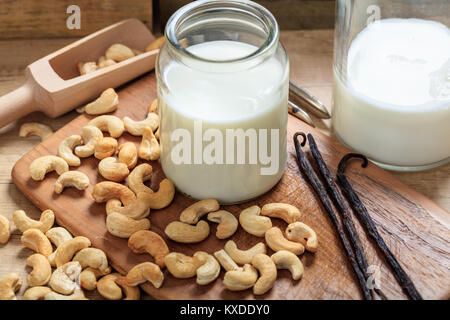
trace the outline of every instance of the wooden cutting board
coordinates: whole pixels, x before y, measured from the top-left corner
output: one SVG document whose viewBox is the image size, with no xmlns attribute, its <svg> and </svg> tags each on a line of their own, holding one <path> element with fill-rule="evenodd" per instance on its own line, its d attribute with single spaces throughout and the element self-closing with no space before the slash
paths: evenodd
<svg viewBox="0 0 450 320">
<path fill-rule="evenodd" d="M 250 290 L 239 292 L 230 292 L 222 286 L 223 271 L 217 281 L 207 286 L 196 286 L 195 278 L 184 280 L 174 278 L 165 270 L 165 280 L 161 289 L 144 284 L 143 289 L 157 299 L 359 299 L 361 295 L 356 279 L 331 222 L 312 190 L 298 170 L 292 138 L 296 131 L 310 132 L 314 135 L 325 160 L 334 173 L 341 156 L 350 151 L 340 144 L 293 117 L 289 116 L 288 133 L 288 161 L 286 170 L 280 182 L 270 192 L 249 203 L 223 207 L 237 216 L 242 209 L 255 204 L 260 206 L 272 202 L 285 202 L 297 206 L 303 214 L 303 221 L 314 228 L 319 237 L 319 249 L 315 254 L 305 253 L 300 257 L 306 269 L 300 282 L 291 280 L 289 272 L 285 270 L 279 271 L 278 278 L 273 289 L 263 296 L 255 297 Z M 363 200 L 386 242 L 415 283 L 423 297 L 429 299 L 450 299 L 450 216 L 448 212 L 373 164 L 363 170 L 358 162 L 349 164 L 348 177 Z M 114 237 L 107 232 L 105 225 L 105 205 L 94 202 L 91 196 L 93 186 L 104 179 L 97 172 L 98 159 L 92 158 L 83 159 L 80 167 L 70 169 L 82 171 L 89 176 L 91 185 L 84 193 L 70 187 L 60 195 L 53 193 L 53 185 L 57 177 L 56 173 L 49 173 L 43 182 L 32 181 L 27 168 L 33 160 L 41 155 L 56 154 L 59 143 L 67 136 L 80 133 L 81 129 L 93 117 L 81 115 L 32 150 L 17 162 L 12 172 L 13 181 L 24 194 L 40 209 L 53 209 L 57 222 L 75 235 L 84 235 L 92 241 L 92 245 L 105 251 L 112 266 L 121 273 L 125 273 L 137 263 L 154 260 L 148 254 L 136 255 L 127 248 L 127 240 Z M 211 224 L 211 234 L 206 240 L 198 244 L 178 244 L 166 238 L 163 231 L 170 221 L 177 220 L 182 210 L 194 201 L 177 193 L 171 205 L 161 210 L 154 210 L 150 215 L 151 229 L 165 238 L 171 250 L 191 255 L 200 249 L 210 253 L 223 248 L 226 241 L 215 238 L 215 224 Z M 129 116 L 135 119 L 145 119 L 148 104 L 156 97 L 155 73 L 150 73 L 119 89 L 119 108 L 114 114 L 120 117 Z M 357 222 L 357 228 L 363 240 L 369 263 L 377 268 L 382 290 L 392 299 L 401 299 L 405 297 L 387 265 L 381 258 Z M 245 249 L 265 239 L 248 235 L 240 226 L 233 238 L 239 247 Z M 151 162 L 154 174 L 150 186 L 156 190 L 164 175 L 158 162 Z M 128 141 L 139 143 L 140 139 L 125 133 L 119 140 L 119 144 Z M 283 229 L 287 226 L 284 222 L 273 219 L 273 224 Z"/>
</svg>

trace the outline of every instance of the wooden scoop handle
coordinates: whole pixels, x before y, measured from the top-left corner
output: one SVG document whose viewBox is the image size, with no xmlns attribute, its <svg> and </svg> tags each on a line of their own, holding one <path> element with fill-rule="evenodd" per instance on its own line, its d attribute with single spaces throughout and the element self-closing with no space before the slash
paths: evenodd
<svg viewBox="0 0 450 320">
<path fill-rule="evenodd" d="M 17 89 L 1 97 L 0 98 L 0 128 L 32 112 L 37 110 L 37 105 L 35 101 L 34 96 L 33 88 L 28 82 L 23 85 Z"/>
</svg>

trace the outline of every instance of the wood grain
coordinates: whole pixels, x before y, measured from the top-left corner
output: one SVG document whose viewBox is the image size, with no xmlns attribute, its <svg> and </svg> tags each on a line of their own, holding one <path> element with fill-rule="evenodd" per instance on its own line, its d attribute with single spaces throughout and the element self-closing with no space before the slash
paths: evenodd
<svg viewBox="0 0 450 320">
<path fill-rule="evenodd" d="M 72 37 L 81 37 L 92 33 L 107 26 L 119 21 L 130 18 L 136 18 L 140 20 L 152 29 L 153 20 L 151 0 L 133 0 L 132 2 L 125 0 L 104 0 L 100 1 L 92 0 L 78 0 L 76 1 L 62 0 L 40 1 L 30 0 L 22 0 L 18 1 L 0 1 L 0 39 L 39 38 Z M 66 13 L 67 7 L 74 4 L 79 5 L 81 12 L 81 29 L 68 29 L 66 25 L 66 19 L 71 15 Z"/>
<path fill-rule="evenodd" d="M 387 172 L 372 164 L 365 170 L 354 163 L 347 172 L 390 248 L 395 254 L 424 297 L 429 299 L 450 298 L 450 217 L 445 210 L 399 181 Z M 272 202 L 286 202 L 297 206 L 303 214 L 303 221 L 314 228 L 318 234 L 320 247 L 316 254 L 305 253 L 301 258 L 305 266 L 305 274 L 301 281 L 293 283 L 287 271 L 281 271 L 274 287 L 270 292 L 259 298 L 274 299 L 358 299 L 362 297 L 332 225 L 303 176 L 299 174 L 293 148 L 292 137 L 296 131 L 311 132 L 316 138 L 325 160 L 334 172 L 340 157 L 349 151 L 340 144 L 290 116 L 288 127 L 288 164 L 282 180 L 274 189 L 257 199 L 244 204 L 223 207 L 236 215 L 250 205 L 262 205 Z M 67 136 L 78 133 L 91 117 L 82 114 L 24 156 L 13 168 L 12 177 L 15 184 L 32 202 L 42 210 L 50 208 L 55 212 L 58 224 L 67 227 L 73 234 L 88 236 L 94 246 L 106 252 L 113 267 L 123 273 L 139 262 L 153 260 L 149 255 L 134 255 L 127 247 L 127 241 L 113 236 L 106 231 L 104 205 L 95 203 L 89 195 L 94 185 L 102 180 L 97 171 L 98 160 L 92 158 L 84 159 L 79 169 L 90 177 L 91 185 L 84 193 L 70 188 L 60 195 L 53 194 L 53 185 L 57 176 L 53 172 L 42 182 L 33 181 L 29 176 L 28 167 L 32 160 L 42 155 L 55 154 L 58 145 Z M 205 287 L 196 285 L 195 279 L 181 280 L 173 278 L 166 270 L 163 288 L 156 289 L 149 285 L 142 287 L 152 296 L 159 299 L 255 299 L 250 290 L 242 292 L 230 292 L 223 287 L 220 279 Z M 211 228 L 211 235 L 203 242 L 193 245 L 178 244 L 166 238 L 163 231 L 168 222 L 177 220 L 182 209 L 194 201 L 178 193 L 172 204 L 165 209 L 152 211 L 150 218 L 152 225 L 151 229 L 165 238 L 171 251 L 183 252 L 192 255 L 195 251 L 203 250 L 211 253 L 222 248 L 226 240 L 219 240 L 214 236 L 215 226 Z M 120 104 L 115 114 L 120 117 L 127 115 L 137 119 L 143 119 L 148 105 L 156 95 L 155 79 L 152 73 L 122 88 L 119 94 Z M 378 256 L 371 243 L 363 237 L 370 265 L 379 266 L 382 288 L 389 298 L 400 299 L 404 296 L 385 263 Z M 240 228 L 233 237 L 239 247 L 247 248 L 262 240 L 248 234 Z M 164 176 L 158 162 L 151 162 L 154 173 L 150 186 L 155 189 Z M 137 138 L 124 133 L 119 142 L 129 141 L 140 142 Z M 279 221 L 273 222 L 283 229 L 287 226 Z"/>
</svg>

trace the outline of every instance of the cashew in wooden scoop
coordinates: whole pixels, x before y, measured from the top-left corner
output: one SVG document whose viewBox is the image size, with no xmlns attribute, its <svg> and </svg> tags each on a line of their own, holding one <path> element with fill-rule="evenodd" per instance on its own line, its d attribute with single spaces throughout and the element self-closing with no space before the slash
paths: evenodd
<svg viewBox="0 0 450 320">
<path fill-rule="evenodd" d="M 32 267 L 32 271 L 30 273 L 27 278 L 27 283 L 29 287 L 46 285 L 49 281 L 52 273 L 51 267 L 47 257 L 40 254 L 33 254 L 27 258 L 26 265 Z"/>
<path fill-rule="evenodd" d="M 225 245 L 224 249 L 233 260 L 238 264 L 242 265 L 247 264 L 252 262 L 253 257 L 257 254 L 266 254 L 266 248 L 265 244 L 261 242 L 250 248 L 246 250 L 240 250 L 236 244 L 233 240 L 229 240 Z"/>
<path fill-rule="evenodd" d="M 79 166 L 81 163 L 80 158 L 76 156 L 73 152 L 74 148 L 78 146 L 82 145 L 82 139 L 80 135 L 71 135 L 63 140 L 58 147 L 57 155 L 66 161 L 69 166 Z"/>
<path fill-rule="evenodd" d="M 285 232 L 287 239 L 295 242 L 299 242 L 303 244 L 308 251 L 312 252 L 316 252 L 318 247 L 318 241 L 317 236 L 315 232 L 312 228 L 305 224 L 301 222 L 295 222 L 290 224 L 289 224 Z"/>
<path fill-rule="evenodd" d="M 210 212 L 218 210 L 220 206 L 217 200 L 213 199 L 205 199 L 196 202 L 183 210 L 180 216 L 180 221 L 184 223 L 191 224 L 196 224 L 202 216 Z"/>
<path fill-rule="evenodd" d="M 12 218 L 15 225 L 22 233 L 29 229 L 38 229 L 44 233 L 48 231 L 54 224 L 55 218 L 53 211 L 48 209 L 42 212 L 39 221 L 37 221 L 28 217 L 24 210 L 16 210 L 13 214 Z"/>
<path fill-rule="evenodd" d="M 104 90 L 100 96 L 94 101 L 84 106 L 84 111 L 88 114 L 93 115 L 97 115 L 111 112 L 117 109 L 119 102 L 119 98 L 117 94 L 113 88 L 109 88 Z"/>
<path fill-rule="evenodd" d="M 291 273 L 293 280 L 299 280 L 302 276 L 304 269 L 303 265 L 300 259 L 296 255 L 291 252 L 284 250 L 280 250 L 272 255 L 271 258 L 274 262 L 278 270 L 279 269 L 288 269 Z"/>
<path fill-rule="evenodd" d="M 95 150 L 95 145 L 103 138 L 103 134 L 101 130 L 95 126 L 83 126 L 81 135 L 84 145 L 75 147 L 74 151 L 77 156 L 82 157 L 88 157 L 94 154 Z"/>
<path fill-rule="evenodd" d="M 253 287 L 253 293 L 256 295 L 261 295 L 265 293 L 270 290 L 273 286 L 277 277 L 277 269 L 274 262 L 270 257 L 265 254 L 256 254 L 252 260 L 252 265 L 260 272 L 260 276 L 256 282 Z"/>
<path fill-rule="evenodd" d="M 207 238 L 209 234 L 210 230 L 208 223 L 202 220 L 195 225 L 188 224 L 178 221 L 173 221 L 167 225 L 165 229 L 165 233 L 171 240 L 182 243 L 195 243 L 200 242 Z"/>
<path fill-rule="evenodd" d="M 48 126 L 47 125 L 36 122 L 31 122 L 27 123 L 23 123 L 20 128 L 19 132 L 19 136 L 22 137 L 27 137 L 33 135 L 39 136 L 42 139 L 40 140 L 44 140 L 48 137 L 53 134 L 53 130 Z"/>
<path fill-rule="evenodd" d="M 238 227 L 238 221 L 236 217 L 231 213 L 225 210 L 219 210 L 219 211 L 208 213 L 207 219 L 212 222 L 218 223 L 216 231 L 216 237 L 219 239 L 225 239 L 232 236 L 236 231 Z"/>
<path fill-rule="evenodd" d="M 270 218 L 266 217 L 260 215 L 261 209 L 256 205 L 245 209 L 241 211 L 239 217 L 239 221 L 244 230 L 251 234 L 259 237 L 263 237 L 265 235 L 266 231 L 270 229 L 272 225 Z"/>
<path fill-rule="evenodd" d="M 0 215 L 0 242 L 1 244 L 5 244 L 9 241 L 10 235 L 10 224 L 8 219 L 2 215 Z"/>
<path fill-rule="evenodd" d="M 223 283 L 226 288 L 232 291 L 238 291 L 245 290 L 250 288 L 254 285 L 258 278 L 258 274 L 256 270 L 253 266 L 249 264 L 244 264 L 243 268 L 239 268 L 234 270 L 227 271 L 224 276 Z"/>
<path fill-rule="evenodd" d="M 0 279 L 0 300 L 15 300 L 17 299 L 15 293 L 21 288 L 22 284 L 22 282 L 18 274 L 15 273 L 11 273 Z"/>
<path fill-rule="evenodd" d="M 163 238 L 156 233 L 151 231 L 145 230 L 141 230 L 132 234 L 128 241 L 128 246 L 133 252 L 138 254 L 147 253 L 151 255 L 154 259 L 156 264 L 161 268 L 165 267 L 164 259 L 169 253 L 169 249 L 166 243 Z"/>
<path fill-rule="evenodd" d="M 115 116 L 111 115 L 101 115 L 91 120 L 88 124 L 88 126 L 92 126 L 96 127 L 102 131 L 106 131 L 109 132 L 110 136 L 114 138 L 117 138 L 121 136 L 124 131 L 124 127 L 123 123 L 121 119 Z"/>
<path fill-rule="evenodd" d="M 133 57 L 135 56 L 134 52 L 128 47 L 122 44 L 119 43 L 111 45 L 106 51 L 105 54 L 106 59 L 110 59 L 116 61 L 116 62 L 120 62 Z"/>
<path fill-rule="evenodd" d="M 263 206 L 261 212 L 262 215 L 267 216 L 273 218 L 279 218 L 283 220 L 288 224 L 297 221 L 301 220 L 301 212 L 294 206 L 289 204 L 281 203 L 270 203 Z"/>
<path fill-rule="evenodd" d="M 265 239 L 267 244 L 272 250 L 276 252 L 282 250 L 286 250 L 298 255 L 303 254 L 305 247 L 300 243 L 295 242 L 287 240 L 283 235 L 282 231 L 278 227 L 273 227 L 267 231 L 265 235 Z"/>
<path fill-rule="evenodd" d="M 65 160 L 59 157 L 51 155 L 46 155 L 48 156 L 43 156 L 36 159 L 30 164 L 29 168 L 29 172 L 32 179 L 36 181 L 40 181 L 44 179 L 45 175 L 49 172 L 56 171 L 58 175 L 60 175 L 65 172 L 69 170 L 69 166 Z"/>
<path fill-rule="evenodd" d="M 125 283 L 130 286 L 136 286 L 144 283 L 148 281 L 156 288 L 160 288 L 162 286 L 164 279 L 164 275 L 158 265 L 150 262 L 145 262 L 135 266 L 131 269 L 129 271 L 125 278 Z"/>
<path fill-rule="evenodd" d="M 65 187 L 74 187 L 79 190 L 85 190 L 90 184 L 88 176 L 82 172 L 78 171 L 67 171 L 59 176 L 55 183 L 54 188 L 55 193 L 60 194 Z"/>
<path fill-rule="evenodd" d="M 53 249 L 51 244 L 49 240 L 41 230 L 32 228 L 27 230 L 23 232 L 21 239 L 22 244 L 26 247 L 30 249 L 47 257 L 52 253 Z"/>
<path fill-rule="evenodd" d="M 96 62 L 79 62 L 77 66 L 79 71 L 80 75 L 84 75 L 95 71 L 98 69 Z"/>
</svg>

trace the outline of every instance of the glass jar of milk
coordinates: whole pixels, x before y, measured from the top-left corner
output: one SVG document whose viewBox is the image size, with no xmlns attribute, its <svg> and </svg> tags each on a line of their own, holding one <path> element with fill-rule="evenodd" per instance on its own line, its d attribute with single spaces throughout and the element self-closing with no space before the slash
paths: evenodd
<svg viewBox="0 0 450 320">
<path fill-rule="evenodd" d="M 385 168 L 396 170 L 420 170 L 434 167 L 450 161 L 450 1 L 446 0 L 357 0 L 338 0 L 335 37 L 334 76 L 334 106 L 332 116 L 332 122 L 335 134 L 344 144 L 366 155 Z"/>
<path fill-rule="evenodd" d="M 214 198 L 223 204 L 239 203 L 256 197 L 268 191 L 280 180 L 287 162 L 286 139 L 289 63 L 286 53 L 279 41 L 278 25 L 272 14 L 263 7 L 251 1 L 208 1 L 194 1 L 180 9 L 168 21 L 165 32 L 166 41 L 159 54 L 156 68 L 160 119 L 161 166 L 166 176 L 173 181 L 179 191 L 196 199 Z"/>
</svg>

